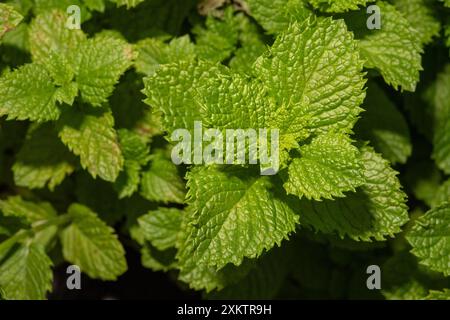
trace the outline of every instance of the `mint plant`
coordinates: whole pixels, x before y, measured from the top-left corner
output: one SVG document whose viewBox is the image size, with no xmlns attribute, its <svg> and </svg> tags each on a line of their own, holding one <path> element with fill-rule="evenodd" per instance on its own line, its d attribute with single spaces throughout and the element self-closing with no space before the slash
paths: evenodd
<svg viewBox="0 0 450 320">
<path fill-rule="evenodd" d="M 209 1 L 111 0 L 13 0 L 0 5 L 0 299 L 45 299 L 53 290 L 54 268 L 71 263 L 92 279 L 116 280 L 127 271 L 126 251 L 139 250 L 143 268 L 169 273 L 184 290 L 199 290 L 206 299 L 343 298 L 450 299 L 450 127 L 449 6 L 447 1 L 419 0 L 366 1 L 284 0 Z M 223 139 L 230 131 L 265 129 L 279 134 L 269 136 L 268 144 L 277 142 L 277 169 L 269 174 L 260 153 L 252 153 L 254 144 L 263 142 L 244 135 L 243 150 Z M 381 266 L 382 290 L 370 290 L 366 285 L 368 265 Z M 72 13 L 66 9 L 74 5 L 80 9 L 81 29 L 67 27 Z M 189 160 L 210 153 L 215 161 L 204 163 Z M 231 150 L 232 161 L 222 161 L 224 150 Z M 175 161 L 174 154 L 183 153 L 181 164 Z M 377 21 L 378 28 L 369 28 L 369 21 Z M 248 162 L 233 161 L 242 155 Z M 188 134 L 181 140 L 180 129 Z"/>
</svg>

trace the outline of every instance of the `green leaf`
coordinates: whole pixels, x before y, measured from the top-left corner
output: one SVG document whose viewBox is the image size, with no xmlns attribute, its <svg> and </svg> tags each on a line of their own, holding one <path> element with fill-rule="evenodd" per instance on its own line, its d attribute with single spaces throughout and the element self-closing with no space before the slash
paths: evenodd
<svg viewBox="0 0 450 320">
<path fill-rule="evenodd" d="M 114 182 L 123 166 L 124 161 L 114 126 L 114 121 L 111 112 L 99 109 L 97 110 L 83 106 L 81 109 L 73 108 L 66 109 L 62 115 L 58 123 L 58 129 L 60 138 L 74 154 L 80 156 L 81 164 L 83 168 L 87 169 L 94 178 L 98 176 L 104 180 Z"/>
<path fill-rule="evenodd" d="M 196 50 L 199 57 L 216 62 L 222 61 L 228 58 L 236 48 L 238 40 L 238 25 L 239 21 L 235 17 L 232 7 L 228 7 L 225 11 L 222 20 L 209 15 L 207 18 L 205 27 L 194 27 L 193 31 L 196 36 Z"/>
<path fill-rule="evenodd" d="M 64 258 L 71 263 L 78 265 L 80 269 L 92 278 L 98 278 L 104 280 L 115 280 L 127 270 L 127 264 L 125 258 L 125 252 L 121 244 L 118 240 L 112 228 L 108 226 L 101 220 L 88 208 L 79 204 L 72 204 L 68 210 L 68 215 L 72 218 L 72 222 L 69 226 L 62 230 L 60 234 Z"/>
<path fill-rule="evenodd" d="M 341 237 L 347 236 L 352 239 L 357 240 L 369 241 L 373 239 L 383 241 L 388 236 L 394 236 L 409 219 L 406 204 L 406 196 L 401 189 L 401 185 L 396 176 L 397 172 L 392 169 L 387 161 L 369 147 L 365 147 L 361 150 L 364 167 L 364 175 L 366 183 L 354 193 L 348 194 L 346 198 L 338 199 L 333 201 L 327 200 L 317 202 L 306 200 L 301 200 L 299 205 L 300 223 L 327 234 L 336 233 Z"/>
<path fill-rule="evenodd" d="M 202 119 L 198 105 L 195 101 L 195 89 L 206 79 L 214 77 L 214 74 L 220 74 L 221 67 L 208 63 L 204 63 L 187 61 L 182 61 L 176 64 L 171 64 L 163 66 L 153 75 L 144 79 L 145 87 L 143 91 L 147 96 L 146 103 L 159 111 L 163 113 L 162 122 L 164 129 L 170 132 L 180 128 L 184 128 L 188 129 L 193 128 L 194 122 Z"/>
<path fill-rule="evenodd" d="M 148 200 L 166 203 L 172 202 L 173 203 L 183 203 L 185 198 L 185 187 L 184 182 L 179 173 L 176 165 L 167 157 L 163 151 L 159 150 L 152 157 L 151 163 L 149 168 L 143 172 L 141 182 L 141 195 Z"/>
<path fill-rule="evenodd" d="M 440 29 L 440 23 L 438 19 L 436 19 L 437 13 L 432 10 L 433 0 L 394 0 L 394 4 L 398 11 L 400 11 L 403 15 L 410 23 L 410 25 L 417 31 L 416 35 L 421 38 L 420 39 L 423 44 L 427 44 L 431 42 L 433 38 L 439 35 Z"/>
<path fill-rule="evenodd" d="M 361 110 L 359 107 L 365 96 L 363 89 L 365 82 L 362 71 L 362 61 L 359 56 L 355 41 L 352 34 L 347 29 L 344 21 L 309 17 L 302 24 L 292 23 L 287 30 L 278 37 L 271 49 L 256 62 L 255 72 L 265 85 L 270 95 L 275 98 L 276 105 L 280 105 L 275 123 L 280 126 L 280 131 L 290 132 L 295 131 L 296 123 L 301 123 L 300 119 L 309 119 L 308 129 L 319 134 L 334 129 L 343 129 L 348 130 L 352 128 Z"/>
<path fill-rule="evenodd" d="M 302 0 L 301 1 L 295 0 L 247 0 L 247 4 L 249 5 L 251 16 L 270 34 L 277 34 L 285 30 L 292 21 L 300 21 L 307 17 L 310 12 L 306 7 Z"/>
<path fill-rule="evenodd" d="M 52 287 L 52 280 L 53 276 L 51 268 L 53 264 L 42 248 L 35 244 L 23 245 L 0 266 L 0 286 L 3 291 L 3 298 L 10 300 L 42 300 L 46 299 L 46 294 Z"/>
<path fill-rule="evenodd" d="M 450 275 L 450 206 L 447 202 L 435 208 L 432 209 L 415 221 L 415 224 L 411 230 L 407 233 L 407 239 L 413 248 L 411 252 L 419 258 L 420 263 L 428 267 L 432 270 L 444 273 L 445 277 Z"/>
<path fill-rule="evenodd" d="M 367 96 L 363 108 L 366 110 L 356 125 L 355 131 L 360 139 L 370 141 L 376 151 L 381 153 L 388 160 L 393 164 L 400 163 L 405 164 L 412 152 L 412 145 L 408 125 L 404 117 L 397 108 L 386 95 L 384 91 L 374 82 L 368 86 Z"/>
<path fill-rule="evenodd" d="M 138 219 L 139 224 L 143 231 L 145 238 L 149 241 L 159 250 L 165 250 L 175 246 L 180 229 L 183 216 L 183 211 L 175 208 L 164 208 L 162 207 L 157 210 L 149 212 Z"/>
<path fill-rule="evenodd" d="M 351 140 L 347 135 L 338 133 L 329 133 L 331 134 L 321 135 L 313 139 L 311 143 L 300 147 L 300 157 L 294 159 L 289 166 L 288 173 L 288 178 L 284 185 L 288 194 L 292 194 L 301 198 L 304 197 L 317 200 L 324 199 L 331 199 L 334 197 L 345 197 L 343 192 L 350 191 L 354 192 L 356 188 L 364 184 L 363 170 L 358 149 L 351 144 Z"/>
<path fill-rule="evenodd" d="M 57 213 L 51 204 L 47 202 L 40 202 L 38 203 L 24 200 L 19 196 L 13 196 L 4 200 L 0 200 L 0 208 L 4 215 L 7 216 L 21 217 L 26 219 L 30 223 L 32 223 L 50 219 L 56 217 Z"/>
<path fill-rule="evenodd" d="M 131 45 L 122 40 L 115 37 L 105 36 L 97 36 L 82 43 L 79 49 L 77 59 L 79 60 L 76 79 L 83 100 L 95 106 L 100 106 L 107 101 L 108 98 L 112 93 L 120 77 L 131 65 L 136 56 Z"/>
<path fill-rule="evenodd" d="M 287 238 L 295 229 L 299 217 L 282 201 L 269 191 L 274 187 L 268 177 L 260 176 L 254 171 L 247 168 L 231 167 L 222 170 L 211 167 L 200 167 L 188 174 L 188 202 L 192 207 L 187 216 L 187 235 L 180 248 L 178 258 L 183 270 L 183 264 L 188 268 L 191 263 L 214 267 L 219 270 L 229 263 L 240 265 L 244 257 L 254 258 L 260 256 L 264 250 L 268 250 L 275 245 L 280 245 L 282 240 Z"/>
<path fill-rule="evenodd" d="M 101 34 L 88 40 L 81 30 L 71 30 L 66 27 L 67 16 L 63 11 L 53 10 L 37 16 L 30 28 L 30 44 L 33 60 L 43 63 L 57 83 L 61 85 L 72 80 L 74 76 L 83 99 L 95 106 L 99 106 L 105 103 L 114 90 L 114 85 L 118 82 L 119 78 L 131 65 L 136 56 L 131 46 L 120 38 L 106 34 Z"/>
<path fill-rule="evenodd" d="M 366 60 L 365 67 L 377 69 L 381 73 L 386 83 L 398 90 L 400 86 L 402 90 L 415 91 L 419 78 L 419 73 L 422 69 L 421 64 L 421 55 L 422 51 L 420 38 L 407 19 L 391 5 L 381 1 L 377 3 L 381 11 L 381 29 L 369 31 L 367 35 L 359 41 L 359 45 L 362 55 Z"/>
<path fill-rule="evenodd" d="M 345 12 L 351 10 L 357 10 L 361 6 L 365 6 L 369 0 L 308 0 L 309 3 L 317 9 L 327 12 Z"/>
<path fill-rule="evenodd" d="M 60 62 L 62 61 L 67 65 L 57 65 L 53 68 L 60 68 L 60 72 L 63 73 L 65 69 L 75 67 L 76 61 L 75 56 L 79 50 L 80 45 L 84 42 L 86 38 L 84 34 L 81 30 L 72 30 L 66 27 L 66 23 L 68 16 L 61 10 L 50 10 L 36 16 L 30 25 L 29 35 L 30 41 L 30 50 L 32 55 L 33 61 L 41 63 L 47 66 L 53 64 L 55 59 Z"/>
<path fill-rule="evenodd" d="M 11 6 L 7 4 L 0 3 L 0 40 L 9 31 L 14 28 L 23 20 L 23 16 L 19 13 Z"/>
<path fill-rule="evenodd" d="M 195 57 L 195 46 L 190 41 L 189 36 L 185 36 L 173 39 L 167 44 L 157 38 L 150 38 L 140 41 L 136 45 L 136 50 L 138 53 L 138 57 L 135 62 L 136 71 L 151 76 L 159 69 L 161 65 L 171 63 L 177 62 L 181 60 L 188 60 Z"/>
<path fill-rule="evenodd" d="M 40 122 L 59 119 L 60 114 L 60 110 L 56 104 L 56 95 L 57 89 L 53 83 L 52 79 L 44 67 L 38 64 L 28 64 L 19 68 L 0 77 L 0 116 L 6 115 L 8 120 L 30 120 Z"/>
<path fill-rule="evenodd" d="M 76 159 L 62 143 L 52 125 L 45 124 L 29 131 L 28 136 L 17 155 L 16 160 L 13 166 L 14 180 L 16 185 L 31 188 L 43 188 L 48 185 L 48 189 L 52 190 L 63 181 L 66 176 L 71 174 L 74 170 L 76 165 Z"/>
</svg>

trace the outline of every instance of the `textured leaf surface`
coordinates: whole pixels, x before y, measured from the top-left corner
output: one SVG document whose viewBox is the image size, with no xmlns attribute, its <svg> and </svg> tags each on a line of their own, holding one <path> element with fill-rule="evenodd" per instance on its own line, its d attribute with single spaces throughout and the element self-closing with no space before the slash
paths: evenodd
<svg viewBox="0 0 450 320">
<path fill-rule="evenodd" d="M 44 12 L 36 17 L 31 23 L 29 32 L 30 42 L 30 50 L 34 61 L 46 64 L 51 64 L 53 59 L 63 59 L 72 66 L 76 63 L 75 56 L 79 49 L 79 46 L 84 42 L 86 37 L 81 30 L 71 30 L 66 27 L 67 16 L 63 11 L 57 10 L 52 10 Z"/>
<path fill-rule="evenodd" d="M 114 119 L 109 111 L 95 110 L 86 108 L 82 109 L 71 108 L 65 110 L 58 124 L 59 134 L 60 138 L 69 148 L 72 152 L 80 157 L 82 167 L 87 169 L 95 179 L 96 175 L 107 181 L 114 182 L 123 166 L 124 160 L 121 151 L 116 132 L 114 128 Z"/>
<path fill-rule="evenodd" d="M 56 104 L 56 99 L 55 94 L 57 89 L 53 83 L 52 79 L 43 66 L 38 64 L 28 64 L 8 73 L 0 78 L 0 116 L 6 115 L 8 119 L 40 121 L 57 120 L 61 112 Z"/>
<path fill-rule="evenodd" d="M 308 225 L 317 230 L 327 233 L 337 233 L 340 237 L 348 236 L 355 240 L 369 241 L 373 238 L 380 241 L 401 231 L 401 227 L 409 220 L 406 204 L 406 197 L 396 176 L 397 172 L 392 169 L 387 161 L 378 154 L 374 153 L 371 148 L 364 147 L 362 151 L 362 158 L 364 165 L 364 176 L 367 182 L 355 193 L 348 194 L 346 198 L 331 201 L 327 200 L 320 202 L 301 200 L 299 212 L 301 224 Z"/>
<path fill-rule="evenodd" d="M 179 38 L 175 38 L 167 44 L 161 40 L 153 38 L 149 38 L 141 41 L 135 46 L 138 53 L 138 57 L 136 60 L 135 64 L 137 71 L 147 75 L 152 75 L 162 64 L 174 63 L 183 60 L 188 60 L 195 57 L 195 46 L 190 41 L 189 36 L 184 36 Z"/>
<path fill-rule="evenodd" d="M 267 128 L 279 128 L 282 134 L 289 136 L 285 140 L 297 139 L 304 136 L 305 127 L 312 131 L 325 132 L 331 129 L 350 129 L 355 122 L 360 111 L 359 106 L 364 98 L 362 64 L 356 49 L 356 43 L 342 21 L 334 21 L 330 19 L 316 19 L 311 18 L 301 25 L 295 23 L 277 39 L 271 50 L 255 63 L 255 72 L 263 84 L 256 80 L 252 81 L 238 77 L 225 68 L 201 61 L 180 63 L 163 67 L 152 77 L 146 78 L 144 93 L 148 96 L 147 103 L 163 112 L 163 125 L 170 132 L 179 128 L 192 129 L 194 121 L 202 120 L 206 123 L 221 128 L 242 124 L 238 128 L 246 128 L 263 125 Z M 313 42 L 316 50 L 305 50 Z M 238 117 L 232 112 L 240 112 Z M 309 125 L 304 124 L 309 119 Z M 275 111 L 277 105 L 281 106 Z M 265 120 L 270 117 L 270 122 Z M 226 95 L 221 93 L 230 92 Z"/>
<path fill-rule="evenodd" d="M 408 125 L 404 117 L 397 108 L 386 95 L 384 91 L 375 83 L 371 83 L 368 87 L 367 96 L 363 106 L 365 111 L 356 126 L 355 130 L 359 138 L 365 140 L 370 141 L 376 151 L 381 153 L 385 158 L 393 163 L 405 163 L 412 152 L 412 147 Z"/>
<path fill-rule="evenodd" d="M 145 215 L 139 218 L 139 224 L 143 231 L 145 238 L 151 242 L 158 250 L 165 250 L 171 247 L 175 247 L 183 216 L 183 211 L 175 208 L 164 208 L 162 207 L 157 210 L 151 211 Z"/>
<path fill-rule="evenodd" d="M 83 99 L 93 105 L 98 106 L 106 102 L 108 97 L 112 94 L 115 85 L 118 81 L 120 77 L 131 65 L 136 55 L 131 46 L 123 40 L 114 37 L 104 36 L 98 36 L 98 37 L 90 39 L 82 43 L 77 58 L 79 62 L 78 66 L 76 79 Z"/>
<path fill-rule="evenodd" d="M 310 122 L 308 128 L 315 132 L 323 132 L 332 129 L 348 129 L 353 126 L 361 110 L 359 107 L 365 97 L 363 89 L 365 82 L 362 71 L 362 64 L 352 34 L 347 31 L 345 24 L 342 20 L 320 19 L 309 18 L 301 24 L 295 23 L 291 24 L 289 28 L 277 38 L 270 51 L 257 61 L 255 72 L 264 83 L 269 93 L 282 108 L 278 113 L 276 123 L 284 130 L 288 132 L 293 131 L 302 118 L 308 118 Z"/>
<path fill-rule="evenodd" d="M 79 266 L 82 272 L 84 272 L 92 278 L 97 278 L 105 280 L 115 280 L 127 270 L 127 264 L 125 258 L 125 252 L 121 244 L 114 233 L 112 228 L 108 226 L 101 220 L 88 208 L 79 204 L 74 204 L 69 207 L 68 212 L 72 219 L 72 223 L 67 227 L 60 234 L 64 258 L 68 261 Z"/>
<path fill-rule="evenodd" d="M 144 79 L 145 85 L 144 93 L 149 97 L 145 102 L 163 113 L 162 122 L 164 128 L 171 133 L 175 130 L 181 128 L 191 129 L 194 125 L 194 121 L 199 121 L 203 118 L 200 113 L 200 108 L 195 99 L 195 89 L 199 86 L 204 79 L 213 78 L 215 74 L 221 74 L 221 67 L 208 63 L 183 61 L 178 64 L 173 64 L 162 66 L 158 72 L 153 76 Z"/>
<path fill-rule="evenodd" d="M 424 215 L 417 219 L 413 228 L 407 235 L 407 239 L 413 248 L 411 252 L 419 258 L 420 262 L 428 267 L 432 270 L 444 273 L 446 276 L 450 275 L 450 206 L 447 202 L 440 206 L 429 211 Z"/>
<path fill-rule="evenodd" d="M 46 299 L 46 294 L 52 287 L 52 280 L 53 276 L 51 268 L 53 264 L 42 248 L 34 244 L 23 245 L 0 266 L 0 286 L 3 291 L 3 298 L 10 300 L 42 300 Z"/>
<path fill-rule="evenodd" d="M 149 169 L 143 172 L 141 183 L 141 195 L 145 198 L 151 201 L 159 201 L 165 203 L 171 202 L 176 203 L 183 203 L 185 198 L 185 188 L 183 180 L 179 174 L 177 168 L 167 156 L 161 151 L 154 154 Z"/>
<path fill-rule="evenodd" d="M 365 66 L 369 68 L 376 68 L 381 74 L 386 82 L 397 90 L 400 86 L 403 90 L 410 91 L 415 91 L 417 83 L 419 80 L 419 73 L 422 69 L 421 64 L 421 55 L 422 51 L 420 37 L 416 35 L 417 32 L 411 26 L 409 21 L 391 5 L 384 2 L 377 2 L 382 14 L 382 25 L 380 30 L 371 30 L 366 37 L 360 40 L 359 44 L 362 56 L 366 59 Z"/>
<path fill-rule="evenodd" d="M 407 20 L 409 21 L 411 26 L 417 31 L 417 35 L 420 39 L 423 44 L 429 44 L 435 36 L 439 35 L 440 29 L 440 23 L 438 19 L 436 19 L 436 12 L 432 9 L 433 1 L 431 0 L 394 0 L 394 4 L 398 11 L 400 11 Z"/>
<path fill-rule="evenodd" d="M 0 3 L 0 41 L 4 34 L 6 33 L 17 26 L 22 20 L 23 16 L 19 13 L 11 6 L 6 4 Z"/>
<path fill-rule="evenodd" d="M 346 135 L 342 134 L 331 133 L 326 135 L 321 135 L 314 139 L 310 144 L 300 147 L 300 157 L 293 160 L 288 169 L 288 178 L 284 186 L 288 194 L 292 194 L 302 198 L 319 200 L 323 198 L 328 199 L 335 197 L 345 197 L 344 192 L 349 191 L 353 191 L 364 183 L 363 170 L 358 149 L 351 144 L 351 140 Z"/>
<path fill-rule="evenodd" d="M 76 160 L 67 148 L 62 143 L 52 125 L 42 125 L 29 133 L 28 137 L 17 155 L 17 159 L 13 166 L 14 178 L 15 183 L 19 186 L 27 187 L 32 189 L 37 188 L 42 188 L 48 185 L 49 189 L 52 190 L 63 181 L 65 177 L 73 172 L 75 168 Z"/>
<path fill-rule="evenodd" d="M 301 21 L 309 15 L 309 10 L 307 10 L 303 2 L 304 1 L 290 0 L 288 1 L 284 0 L 247 0 L 252 17 L 270 34 L 277 34 L 285 30 L 291 21 Z"/>
<path fill-rule="evenodd" d="M 252 176 L 247 169 L 232 167 L 225 170 L 220 170 L 213 167 L 205 167 L 189 173 L 188 178 L 188 202 L 193 207 L 189 214 L 187 222 L 191 228 L 179 252 L 180 264 L 187 263 L 194 258 L 195 263 L 220 269 L 228 263 L 240 265 L 244 257 L 254 258 L 260 255 L 264 250 L 268 250 L 288 237 L 295 229 L 298 218 L 287 205 L 270 193 L 272 185 L 268 177 Z"/>
<path fill-rule="evenodd" d="M 359 8 L 359 6 L 364 6 L 369 0 L 308 0 L 308 2 L 316 8 L 322 11 L 329 12 L 343 12 L 351 10 L 355 10 Z"/>
</svg>

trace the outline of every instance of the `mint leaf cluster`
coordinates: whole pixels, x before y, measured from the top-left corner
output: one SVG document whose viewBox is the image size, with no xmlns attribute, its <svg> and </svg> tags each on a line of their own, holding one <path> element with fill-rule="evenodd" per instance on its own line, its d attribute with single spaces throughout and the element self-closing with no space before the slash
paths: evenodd
<svg viewBox="0 0 450 320">
<path fill-rule="evenodd" d="M 0 296 L 4 299 L 46 299 L 53 288 L 54 271 L 63 261 L 78 266 L 89 278 L 114 281 L 127 271 L 126 251 L 139 250 L 142 267 L 169 273 L 188 290 L 201 291 L 204 298 L 225 299 L 321 298 L 449 299 L 450 279 L 450 29 L 445 1 L 419 0 L 407 1 L 249 0 L 245 1 L 79 0 L 74 1 L 16 0 L 0 4 Z M 279 134 L 279 167 L 275 175 L 262 175 L 263 164 L 174 163 L 175 136 L 179 128 L 196 135 L 196 123 L 221 135 L 233 129 L 276 130 Z M 382 290 L 368 290 L 364 277 L 367 265 L 378 264 L 382 271 Z M 81 29 L 67 27 L 69 5 L 80 7 Z M 369 28 L 368 18 L 380 19 L 380 28 Z"/>
</svg>

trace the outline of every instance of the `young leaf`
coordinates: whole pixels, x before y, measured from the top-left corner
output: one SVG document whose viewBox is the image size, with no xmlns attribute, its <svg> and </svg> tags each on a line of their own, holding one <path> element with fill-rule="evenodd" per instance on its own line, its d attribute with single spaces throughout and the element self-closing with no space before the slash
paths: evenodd
<svg viewBox="0 0 450 320">
<path fill-rule="evenodd" d="M 79 204 L 72 204 L 68 210 L 68 214 L 72 219 L 71 224 L 62 230 L 60 234 L 64 258 L 68 261 L 79 266 L 82 272 L 84 272 L 92 278 L 98 278 L 104 280 L 115 280 L 127 270 L 127 264 L 125 258 L 125 252 L 121 244 L 114 233 L 112 228 L 108 226 L 101 220 L 88 208 Z"/>
</svg>

